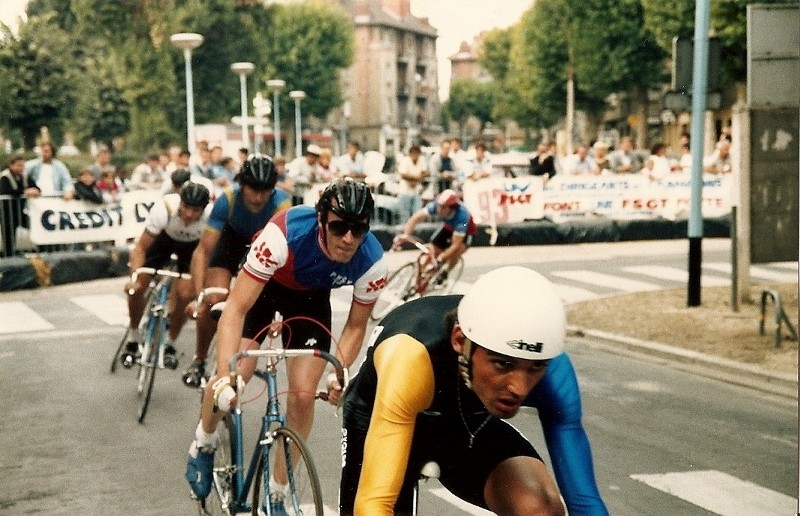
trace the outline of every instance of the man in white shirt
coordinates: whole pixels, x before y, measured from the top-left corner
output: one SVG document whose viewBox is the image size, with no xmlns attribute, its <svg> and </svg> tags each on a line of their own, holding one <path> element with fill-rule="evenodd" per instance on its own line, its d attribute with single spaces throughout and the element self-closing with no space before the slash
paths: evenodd
<svg viewBox="0 0 800 516">
<path fill-rule="evenodd" d="M 364 180 L 366 176 L 364 165 L 364 155 L 360 150 L 360 146 L 358 142 L 352 141 L 348 145 L 347 152 L 338 158 L 338 165 L 339 171 L 342 176 L 350 177 L 357 180 Z"/>
<path fill-rule="evenodd" d="M 41 157 L 28 161 L 25 165 L 25 175 L 27 179 L 37 185 L 40 190 L 41 196 L 48 197 L 59 196 L 66 200 L 70 200 L 74 198 L 74 185 L 68 169 L 60 160 L 54 158 L 55 152 L 54 145 L 48 141 L 40 144 Z"/>
<path fill-rule="evenodd" d="M 292 180 L 294 184 L 293 199 L 293 205 L 303 204 L 305 193 L 313 183 L 317 181 L 317 162 L 321 153 L 321 148 L 315 144 L 310 144 L 306 149 L 305 156 L 300 156 L 291 161 L 287 167 L 287 177 Z"/>
</svg>

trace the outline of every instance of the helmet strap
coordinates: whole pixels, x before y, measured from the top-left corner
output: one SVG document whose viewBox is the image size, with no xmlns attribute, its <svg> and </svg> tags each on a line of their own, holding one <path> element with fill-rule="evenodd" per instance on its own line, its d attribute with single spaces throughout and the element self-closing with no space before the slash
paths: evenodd
<svg viewBox="0 0 800 516">
<path fill-rule="evenodd" d="M 458 364 L 459 372 L 467 388 L 472 390 L 471 375 L 471 362 L 473 351 L 472 341 L 464 336 L 464 341 L 462 346 L 462 350 L 458 357 Z"/>
</svg>

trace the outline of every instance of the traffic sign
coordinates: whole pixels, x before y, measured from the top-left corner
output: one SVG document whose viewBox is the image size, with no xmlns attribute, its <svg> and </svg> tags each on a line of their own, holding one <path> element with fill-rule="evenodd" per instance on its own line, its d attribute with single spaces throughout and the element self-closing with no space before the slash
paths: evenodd
<svg viewBox="0 0 800 516">
<path fill-rule="evenodd" d="M 270 120 L 264 117 L 247 117 L 243 122 L 250 126 L 257 125 L 270 125 Z M 243 121 L 241 116 L 235 116 L 231 118 L 231 122 L 237 125 L 242 125 Z"/>
</svg>

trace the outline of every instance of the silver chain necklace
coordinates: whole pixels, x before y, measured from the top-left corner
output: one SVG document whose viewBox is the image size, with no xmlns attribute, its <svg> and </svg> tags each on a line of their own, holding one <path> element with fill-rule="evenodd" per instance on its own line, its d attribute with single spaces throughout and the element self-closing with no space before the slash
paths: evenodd
<svg viewBox="0 0 800 516">
<path fill-rule="evenodd" d="M 461 418 L 465 428 L 469 436 L 469 443 L 468 447 L 471 449 L 473 445 L 476 436 L 488 423 L 492 419 L 492 415 L 488 414 L 486 418 L 477 428 L 474 432 L 471 432 L 465 417 L 463 411 L 460 393 L 461 387 L 460 381 L 457 385 L 457 401 L 459 412 Z"/>
</svg>

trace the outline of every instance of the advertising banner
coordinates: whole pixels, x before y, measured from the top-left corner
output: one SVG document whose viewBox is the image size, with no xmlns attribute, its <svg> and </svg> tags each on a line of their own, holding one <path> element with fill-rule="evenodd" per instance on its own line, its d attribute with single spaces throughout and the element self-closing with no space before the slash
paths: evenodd
<svg viewBox="0 0 800 516">
<path fill-rule="evenodd" d="M 146 218 L 153 205 L 162 195 L 158 190 L 141 190 L 121 194 L 119 202 L 103 204 L 95 204 L 77 200 L 66 201 L 59 198 L 32 198 L 27 203 L 30 220 L 30 237 L 32 242 L 37 245 L 78 243 L 104 241 L 114 241 L 137 238 L 143 230 Z"/>
</svg>

